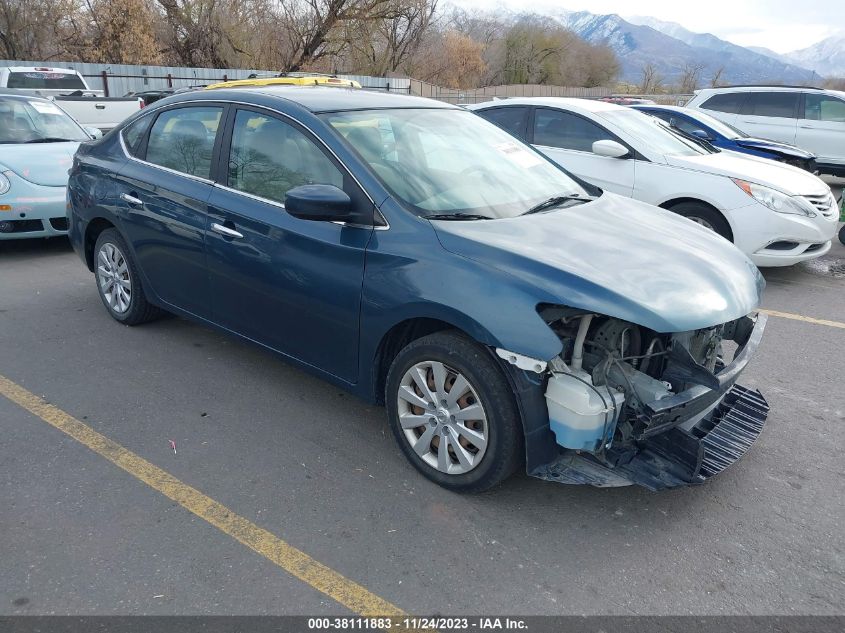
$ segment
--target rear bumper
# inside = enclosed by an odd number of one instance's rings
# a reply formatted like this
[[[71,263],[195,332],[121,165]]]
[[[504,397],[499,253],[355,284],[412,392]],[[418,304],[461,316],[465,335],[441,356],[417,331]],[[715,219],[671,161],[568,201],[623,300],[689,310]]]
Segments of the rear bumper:
[[[644,405],[644,410],[639,417],[642,430],[635,437],[632,445],[606,450],[602,460],[588,453],[563,450],[552,460],[529,470],[530,475],[550,481],[606,487],[636,484],[655,490],[702,483],[741,458],[751,446],[762,431],[770,407],[760,393],[735,384],[760,343],[766,322],[766,315],[758,315],[755,322],[746,317],[739,322],[736,338],[739,347],[731,363],[715,374],[713,386],[696,385],[676,395]]]

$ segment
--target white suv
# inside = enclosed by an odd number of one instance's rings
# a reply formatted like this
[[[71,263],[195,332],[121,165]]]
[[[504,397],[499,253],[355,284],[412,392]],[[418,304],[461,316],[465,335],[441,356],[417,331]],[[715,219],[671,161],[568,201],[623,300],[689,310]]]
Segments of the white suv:
[[[845,177],[845,92],[840,91],[792,87],[736,86],[721,88],[703,89],[697,92],[687,107],[703,110],[729,124],[739,128],[750,135],[766,138],[796,145],[817,155],[819,173]]]

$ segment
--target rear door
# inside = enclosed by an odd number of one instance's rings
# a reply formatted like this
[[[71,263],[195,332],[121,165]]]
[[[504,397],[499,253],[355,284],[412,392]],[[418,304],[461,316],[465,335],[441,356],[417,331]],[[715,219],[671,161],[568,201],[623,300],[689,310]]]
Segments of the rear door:
[[[731,125],[738,126],[737,121],[739,113],[745,102],[748,93],[740,92],[727,92],[715,94],[706,99],[697,107],[708,112],[713,116]]]
[[[798,109],[800,98],[800,92],[755,91],[749,93],[741,108],[736,125],[750,136],[774,140],[791,144],[795,142],[797,126]]]
[[[148,131],[143,130],[140,140],[133,141],[134,125],[126,130],[123,139],[133,157],[122,169],[118,178],[121,191],[119,199],[124,232],[135,255],[149,288],[162,302],[203,318],[208,318],[210,311],[204,244],[208,213],[207,203],[212,190],[211,169],[219,149],[223,105],[203,104],[170,108],[157,114]]]
[[[264,110],[245,107],[233,111],[222,150],[219,182],[211,196],[207,251],[214,321],[224,327],[350,382],[357,380],[359,315],[366,245],[373,231],[374,205],[330,152],[309,132],[289,118]],[[303,184],[330,184],[344,189],[364,216],[368,213],[370,224],[352,225],[298,219],[288,214],[283,206],[287,190]]]
[[[817,155],[817,163],[845,165],[845,99],[835,96],[822,93],[806,92],[804,96],[804,100],[801,117],[799,121],[795,144]]]
[[[600,140],[613,140],[622,143],[618,137],[598,124],[584,117],[570,112],[548,108],[535,108],[532,126],[532,143],[541,151],[569,171],[602,189],[630,197],[633,193],[635,176],[635,160],[612,158],[594,154],[591,149],[594,142]]]

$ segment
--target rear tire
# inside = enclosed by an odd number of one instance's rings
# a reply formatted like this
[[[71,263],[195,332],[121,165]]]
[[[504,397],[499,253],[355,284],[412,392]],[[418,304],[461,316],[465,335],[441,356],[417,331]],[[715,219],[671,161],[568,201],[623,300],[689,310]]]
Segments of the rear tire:
[[[713,231],[729,241],[733,241],[732,232],[728,223],[722,215],[716,210],[709,206],[702,203],[692,202],[682,202],[671,207],[669,210],[685,217]]]
[[[842,244],[845,245],[845,225],[842,226],[839,232],[839,239]]]
[[[430,480],[448,489],[460,492],[481,492],[496,486],[512,474],[523,462],[524,438],[520,416],[512,390],[500,366],[484,347],[459,332],[437,332],[414,341],[400,351],[392,363],[387,377],[385,400],[391,429],[400,448],[414,467]]]
[[[94,254],[95,278],[99,295],[110,315],[119,322],[131,326],[137,325],[153,320],[162,314],[161,310],[147,301],[142,285],[138,269],[124,239],[116,229],[106,229],[100,233],[95,245]]]

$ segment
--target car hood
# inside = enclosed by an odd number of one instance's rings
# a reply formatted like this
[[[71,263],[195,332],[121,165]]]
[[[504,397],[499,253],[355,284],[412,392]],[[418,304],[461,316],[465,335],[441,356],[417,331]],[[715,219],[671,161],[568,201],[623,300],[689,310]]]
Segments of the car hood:
[[[68,179],[68,171],[72,163],[73,156],[80,142],[60,142],[58,143],[12,144],[0,144],[0,171],[11,170],[20,177],[35,184],[47,186],[66,186]]]
[[[766,139],[748,137],[744,138],[734,139],[734,143],[744,148],[765,150],[792,157],[804,159],[812,159],[816,155],[795,146]]]
[[[799,168],[770,160],[729,151],[722,151],[713,154],[689,156],[666,155],[667,163],[674,166],[734,178],[742,179],[775,189],[790,196],[801,195],[825,195],[828,189],[824,182],[812,174]]]
[[[765,283],[757,268],[743,253],[717,234],[671,212],[606,192],[596,202],[511,219],[468,221],[431,221],[444,249],[510,274],[530,285],[539,303],[555,303],[616,317],[661,332],[688,331],[724,323],[748,314],[758,306]]]

